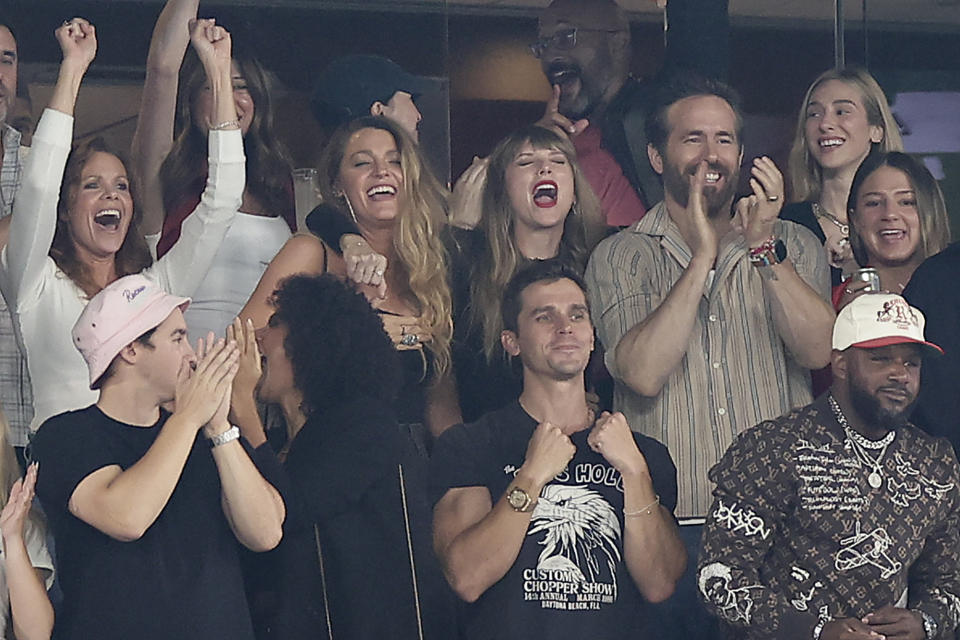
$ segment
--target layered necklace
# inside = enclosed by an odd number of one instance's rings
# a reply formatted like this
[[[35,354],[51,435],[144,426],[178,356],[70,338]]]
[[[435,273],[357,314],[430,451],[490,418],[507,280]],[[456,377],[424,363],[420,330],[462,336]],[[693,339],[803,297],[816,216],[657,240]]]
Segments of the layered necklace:
[[[850,447],[860,462],[869,470],[868,483],[874,489],[879,489],[882,484],[883,476],[882,463],[887,449],[895,437],[895,431],[891,430],[882,438],[876,441],[868,439],[850,427],[838,404],[831,394],[828,398],[832,410],[838,422],[843,429]]]
[[[838,217],[826,210],[817,202],[813,200],[812,205],[813,212],[816,218],[824,218],[836,226],[840,231],[843,238],[849,238],[849,225],[841,221]]]

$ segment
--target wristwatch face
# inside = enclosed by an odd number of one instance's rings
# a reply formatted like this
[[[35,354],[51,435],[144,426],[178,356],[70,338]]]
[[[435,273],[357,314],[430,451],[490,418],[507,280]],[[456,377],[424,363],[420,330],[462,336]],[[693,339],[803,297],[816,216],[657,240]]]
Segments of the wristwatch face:
[[[508,502],[515,511],[523,511],[529,506],[531,499],[528,493],[522,489],[515,487],[508,493],[507,498]]]

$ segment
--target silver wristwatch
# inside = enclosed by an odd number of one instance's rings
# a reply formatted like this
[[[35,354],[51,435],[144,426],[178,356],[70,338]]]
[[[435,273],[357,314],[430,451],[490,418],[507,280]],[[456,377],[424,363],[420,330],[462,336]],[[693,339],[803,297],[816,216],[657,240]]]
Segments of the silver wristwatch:
[[[221,433],[209,438],[209,442],[212,449],[238,439],[240,436],[240,429],[236,426],[232,426],[231,428]]]

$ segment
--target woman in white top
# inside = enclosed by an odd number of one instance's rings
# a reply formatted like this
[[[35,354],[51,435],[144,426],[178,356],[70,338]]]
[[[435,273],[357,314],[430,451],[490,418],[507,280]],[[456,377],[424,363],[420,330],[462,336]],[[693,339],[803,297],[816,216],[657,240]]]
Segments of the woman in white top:
[[[54,565],[46,543],[46,529],[43,519],[37,511],[31,509],[37,475],[37,464],[30,465],[24,478],[20,477],[20,468],[9,440],[8,423],[0,411],[0,501],[2,508],[0,515],[0,530],[2,534],[0,576],[0,638],[14,637],[18,640],[49,640],[54,622],[54,612],[46,592],[53,582]],[[14,633],[11,637],[7,632],[11,625]]]
[[[190,307],[184,314],[190,334],[205,336],[210,331],[221,336],[248,299],[270,261],[290,237],[295,222],[290,161],[273,127],[272,91],[267,72],[240,42],[232,50],[232,93],[247,156],[247,173],[242,202],[205,278],[194,293]],[[142,177],[144,200],[144,233],[161,233],[157,254],[162,257],[176,241],[184,222],[189,219],[202,190],[207,168],[204,150],[210,121],[208,84],[195,57],[187,53],[187,23],[196,17],[199,0],[168,0],[156,23],[151,42],[138,124],[132,147],[132,158],[137,175]]]
[[[230,36],[211,21],[197,21],[191,25],[191,38],[208,74],[212,97],[212,120],[226,125],[210,132],[210,174],[203,197],[174,250],[153,265],[139,228],[135,189],[121,160],[100,144],[91,144],[70,154],[74,106],[81,81],[96,52],[95,29],[87,21],[77,18],[63,24],[55,33],[64,54],[59,76],[50,104],[41,117],[24,170],[22,187],[15,205],[8,240],[0,255],[0,285],[25,351],[34,393],[34,430],[50,416],[91,405],[98,397],[89,387],[85,362],[70,341],[71,329],[89,298],[118,277],[141,271],[174,295],[190,296],[203,278],[239,204],[244,182],[244,156],[235,108],[230,96]]]

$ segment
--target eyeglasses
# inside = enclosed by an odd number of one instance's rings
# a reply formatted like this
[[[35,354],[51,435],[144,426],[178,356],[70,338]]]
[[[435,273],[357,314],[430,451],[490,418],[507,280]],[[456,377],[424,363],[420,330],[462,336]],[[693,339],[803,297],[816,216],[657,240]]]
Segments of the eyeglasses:
[[[585,32],[620,33],[623,29],[608,29],[577,27],[572,28],[562,29],[550,36],[538,39],[537,41],[528,45],[529,49],[536,58],[541,58],[546,50],[552,47],[556,49],[566,51],[571,50],[577,46],[577,35],[578,31]]]

